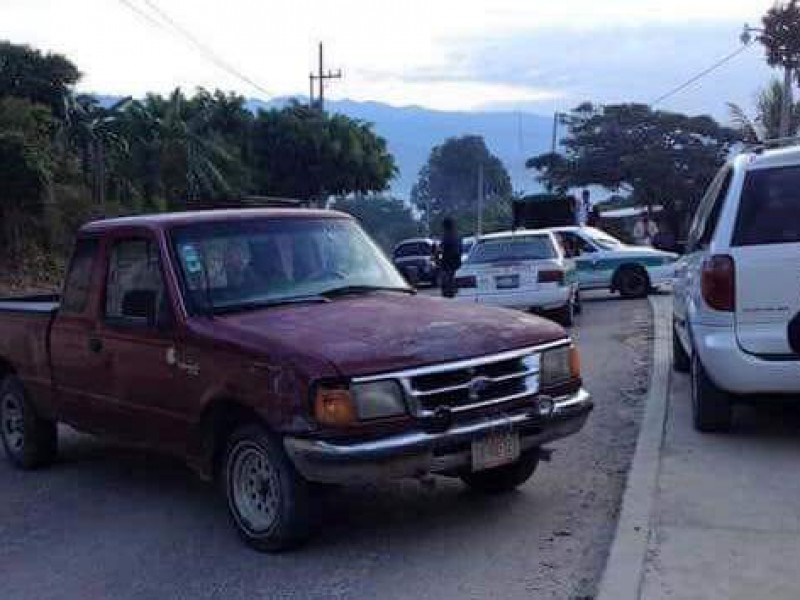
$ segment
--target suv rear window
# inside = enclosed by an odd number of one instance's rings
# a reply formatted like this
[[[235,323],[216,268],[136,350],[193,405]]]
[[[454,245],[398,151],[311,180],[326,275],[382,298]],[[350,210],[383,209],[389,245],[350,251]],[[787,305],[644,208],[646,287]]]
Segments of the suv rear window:
[[[399,246],[394,252],[395,258],[401,258],[415,256],[430,256],[432,253],[432,249],[429,244],[422,242],[415,243],[410,243]]]
[[[733,237],[733,246],[740,246],[796,243],[800,242],[800,166],[795,166],[751,171],[746,176]]]

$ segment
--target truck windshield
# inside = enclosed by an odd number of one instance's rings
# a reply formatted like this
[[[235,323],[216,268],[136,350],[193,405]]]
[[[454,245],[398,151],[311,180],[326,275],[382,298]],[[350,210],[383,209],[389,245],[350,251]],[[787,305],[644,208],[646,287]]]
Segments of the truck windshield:
[[[258,219],[246,222],[224,221],[184,226],[174,229],[171,234],[173,248],[180,267],[184,293],[191,307],[220,312],[242,310],[324,296],[342,289],[360,290],[387,289],[410,290],[404,280],[359,226],[348,219],[308,218],[282,219]]]
[[[529,236],[509,237],[481,240],[474,247],[467,262],[471,264],[481,264],[505,261],[538,260],[551,259],[556,257],[556,251],[549,237],[538,234],[538,236]]]

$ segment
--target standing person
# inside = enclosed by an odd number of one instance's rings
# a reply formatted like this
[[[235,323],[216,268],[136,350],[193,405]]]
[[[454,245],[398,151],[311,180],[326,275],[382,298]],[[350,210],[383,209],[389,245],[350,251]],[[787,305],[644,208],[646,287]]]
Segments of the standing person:
[[[452,298],[456,295],[455,274],[461,265],[461,242],[456,230],[455,224],[452,218],[448,217],[443,220],[442,227],[441,254],[441,293],[443,297]]]
[[[584,189],[581,194],[581,199],[575,199],[576,206],[575,210],[576,226],[581,227],[586,226],[590,208],[590,193],[588,189]]]

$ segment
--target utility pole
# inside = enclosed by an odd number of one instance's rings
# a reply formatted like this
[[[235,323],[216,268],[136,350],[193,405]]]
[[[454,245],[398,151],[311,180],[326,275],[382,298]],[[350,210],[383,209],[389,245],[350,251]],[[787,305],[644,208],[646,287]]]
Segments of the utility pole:
[[[483,219],[484,188],[484,167],[482,162],[478,166],[477,202],[477,228],[476,236],[479,237],[482,235]]]
[[[309,75],[310,91],[310,106],[316,105],[320,111],[324,111],[324,93],[325,83],[327,80],[342,79],[342,73],[340,69],[334,72],[330,70],[324,71],[324,58],[323,43],[320,41],[318,55],[318,70],[317,74],[312,73]],[[316,103],[314,99],[314,85],[316,81],[318,84],[318,93]]]
[[[557,146],[557,138],[559,119],[562,113],[556,112],[554,114],[552,128],[551,150],[550,163],[550,171],[548,179],[548,186],[547,184],[548,193],[552,192],[553,186],[552,181],[552,177],[555,161],[555,157]]]

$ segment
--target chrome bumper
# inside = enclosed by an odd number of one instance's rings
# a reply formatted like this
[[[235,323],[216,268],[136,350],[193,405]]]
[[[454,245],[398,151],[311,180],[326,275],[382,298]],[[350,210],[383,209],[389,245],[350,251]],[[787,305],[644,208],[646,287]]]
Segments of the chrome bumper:
[[[521,451],[525,451],[578,432],[583,427],[593,406],[589,393],[582,389],[572,395],[555,399],[552,413],[544,418],[532,407],[526,410],[458,424],[442,432],[413,431],[366,442],[349,443],[290,437],[284,439],[285,448],[295,467],[308,480],[324,483],[349,483],[422,476],[432,473],[454,473],[469,467],[471,463],[471,440],[494,431],[512,429],[519,432]]]

